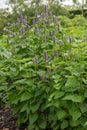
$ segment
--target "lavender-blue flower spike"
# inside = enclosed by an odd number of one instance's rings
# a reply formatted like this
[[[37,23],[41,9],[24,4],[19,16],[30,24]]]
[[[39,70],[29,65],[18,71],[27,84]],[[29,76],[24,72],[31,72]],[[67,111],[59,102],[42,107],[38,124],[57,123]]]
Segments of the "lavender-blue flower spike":
[[[57,17],[55,16],[53,16],[53,20],[55,24],[57,21]]]
[[[68,38],[69,43],[72,43],[72,37],[70,35]]]
[[[46,50],[44,50],[44,58],[46,62],[48,58],[48,56]]]
[[[55,44],[56,40],[56,36],[53,37],[53,41]]]
[[[60,24],[58,24],[58,33],[60,30]]]
[[[46,36],[43,37],[43,42],[46,42]]]
[[[44,13],[47,13],[47,7],[48,6],[44,5]]]
[[[19,18],[20,22],[23,22],[23,16],[21,12]]]

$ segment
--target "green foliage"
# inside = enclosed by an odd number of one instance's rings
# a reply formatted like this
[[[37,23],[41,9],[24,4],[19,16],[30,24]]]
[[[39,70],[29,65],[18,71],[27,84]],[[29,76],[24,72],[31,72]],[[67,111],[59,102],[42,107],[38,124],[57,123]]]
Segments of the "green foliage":
[[[22,16],[22,21],[18,21],[18,27],[15,23],[8,27],[8,33],[1,38],[0,43],[0,85],[0,98],[6,103],[6,107],[12,105],[15,113],[18,115],[18,124],[27,123],[28,127],[28,130],[34,130],[32,129],[38,130],[45,129],[60,130],[67,129],[86,130],[87,122],[87,41],[82,42],[83,35],[79,41],[79,35],[76,34],[75,38],[75,26],[72,33],[72,27],[75,20],[77,20],[77,28],[80,26],[86,28],[86,24],[78,26],[78,21],[79,23],[78,16],[76,19],[72,19],[72,21],[68,21],[66,17],[58,17],[58,18],[47,14],[49,13],[45,12],[44,17],[40,16],[35,18],[34,24],[29,27],[28,19],[24,23],[24,16]],[[67,21],[70,25],[68,27]],[[64,19],[64,25],[62,19]],[[83,33],[85,34],[85,28]],[[77,42],[76,40],[77,37]]]

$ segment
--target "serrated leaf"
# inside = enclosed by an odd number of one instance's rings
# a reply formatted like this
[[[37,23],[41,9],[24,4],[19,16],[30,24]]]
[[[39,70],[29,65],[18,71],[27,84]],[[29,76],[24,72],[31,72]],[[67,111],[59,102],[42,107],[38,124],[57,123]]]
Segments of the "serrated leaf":
[[[57,99],[56,101],[54,101],[53,105],[58,108],[60,107],[60,103]]]
[[[24,103],[22,107],[21,105],[21,109],[20,112],[22,112],[27,111],[27,107],[28,103]]]
[[[34,96],[32,94],[28,92],[24,92],[22,95],[20,101],[22,102],[30,99]]]
[[[41,129],[45,129],[47,124],[46,120],[43,114],[42,116],[41,114],[39,122],[38,123],[38,124]]]
[[[34,103],[30,105],[30,108],[33,113],[37,111],[39,109],[40,103],[41,102],[36,102],[36,104]]]
[[[29,116],[30,125],[33,125],[34,123],[38,118],[38,114],[37,113],[33,113],[33,114]]]
[[[67,96],[66,94],[64,98],[61,99],[64,100],[72,100],[74,102],[83,102],[84,98],[82,95],[73,94],[71,95],[72,94],[67,94]]]
[[[68,127],[68,121],[67,120],[63,120],[61,124],[61,129],[64,129]]]
[[[67,113],[63,110],[61,109],[57,111],[57,116],[59,120],[60,120],[66,117],[67,115]]]
[[[50,102],[54,96],[54,99],[61,98],[65,93],[61,91],[56,90],[56,91],[51,94],[48,99]]]
[[[81,118],[81,112],[79,111],[73,111],[72,116],[71,114],[73,121],[76,121],[80,116]]]
[[[83,113],[87,112],[87,103],[83,103],[81,104],[80,105],[80,109],[82,113]]]
[[[54,99],[56,99],[62,97],[65,93],[61,91],[56,91],[55,94]]]

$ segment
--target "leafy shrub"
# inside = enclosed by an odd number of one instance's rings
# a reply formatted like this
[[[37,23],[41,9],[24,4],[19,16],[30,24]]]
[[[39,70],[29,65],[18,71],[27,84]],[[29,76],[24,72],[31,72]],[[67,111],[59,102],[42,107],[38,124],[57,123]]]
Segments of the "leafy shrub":
[[[34,130],[32,129],[39,130],[43,129],[62,130],[62,129],[85,130],[87,127],[87,61],[87,42],[80,44],[76,44],[73,37],[71,35],[67,36],[64,34],[63,29],[58,20],[56,16],[48,15],[46,6],[44,12],[38,17],[33,18],[33,25],[29,27],[29,24],[21,13],[17,22],[12,24],[7,28],[9,29],[4,28],[4,31],[8,32],[8,35],[1,41],[0,54],[0,77],[1,75],[0,82],[0,93],[4,95],[4,99],[7,105],[8,106],[13,105],[14,113],[18,114],[18,124],[27,123],[29,130]],[[8,44],[4,43],[5,38]]]

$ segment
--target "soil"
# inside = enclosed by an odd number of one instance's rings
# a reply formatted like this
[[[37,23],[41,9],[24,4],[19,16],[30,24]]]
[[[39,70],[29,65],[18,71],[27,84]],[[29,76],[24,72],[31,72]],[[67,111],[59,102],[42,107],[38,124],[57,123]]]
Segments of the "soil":
[[[9,108],[0,107],[0,130],[26,130],[26,127],[22,125],[20,128],[18,127],[16,122],[17,120],[17,116],[12,114],[12,108],[11,107]]]

